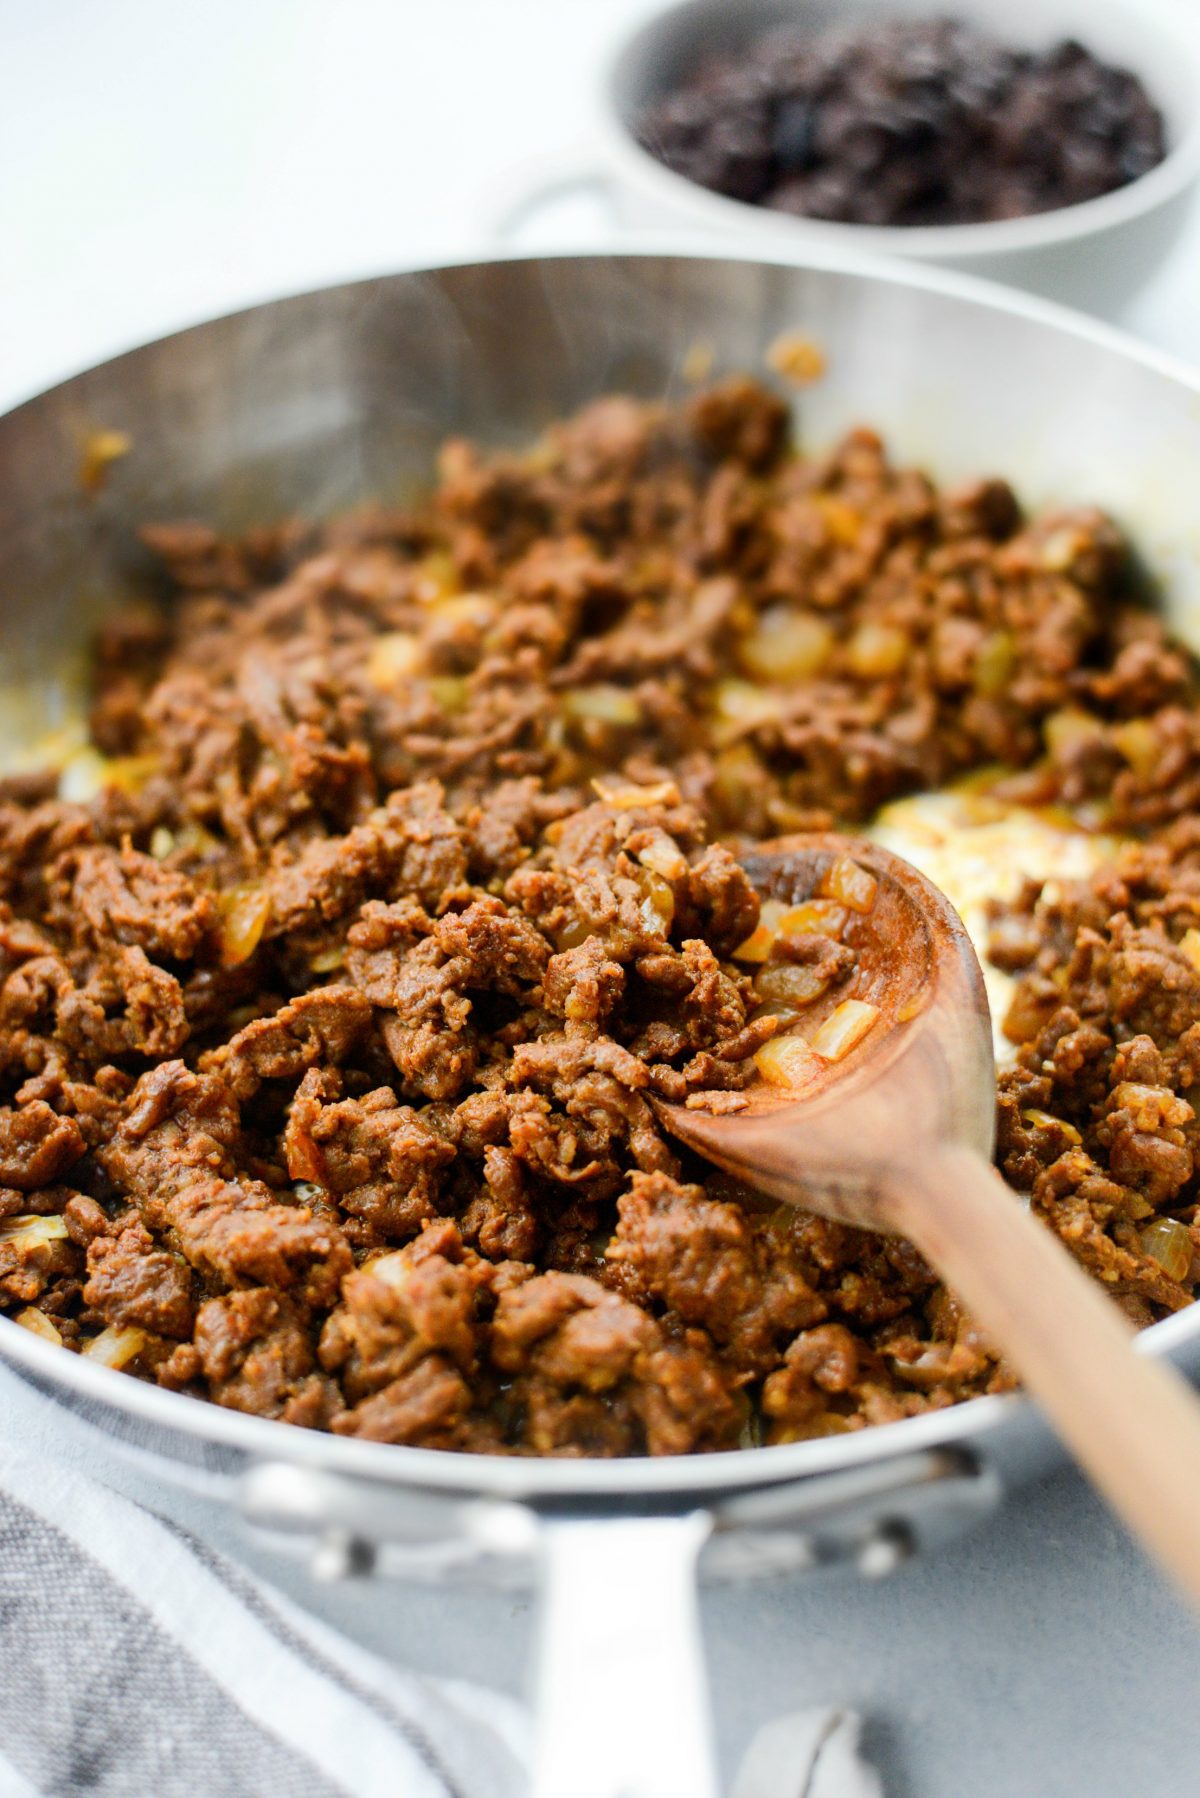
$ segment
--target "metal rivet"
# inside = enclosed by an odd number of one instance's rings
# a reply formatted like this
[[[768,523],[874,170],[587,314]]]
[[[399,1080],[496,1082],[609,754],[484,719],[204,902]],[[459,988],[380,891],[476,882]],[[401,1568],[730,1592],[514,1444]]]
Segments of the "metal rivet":
[[[373,1546],[347,1531],[329,1530],[320,1540],[312,1554],[310,1568],[313,1577],[323,1583],[332,1583],[348,1578],[365,1576],[372,1572],[376,1560]]]
[[[913,1555],[916,1545],[910,1530],[903,1524],[894,1521],[878,1525],[860,1546],[857,1555],[858,1570],[864,1577],[875,1579],[887,1577]]]

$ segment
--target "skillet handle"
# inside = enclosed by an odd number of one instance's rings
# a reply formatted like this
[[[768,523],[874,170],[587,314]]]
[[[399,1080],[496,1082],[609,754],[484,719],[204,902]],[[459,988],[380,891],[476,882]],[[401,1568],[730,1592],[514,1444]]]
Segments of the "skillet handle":
[[[701,1637],[697,1584],[697,1557],[712,1528],[712,1516],[700,1510],[680,1517],[545,1518],[540,1530],[543,1577],[535,1693],[537,1732],[532,1798],[718,1798],[715,1758]]]

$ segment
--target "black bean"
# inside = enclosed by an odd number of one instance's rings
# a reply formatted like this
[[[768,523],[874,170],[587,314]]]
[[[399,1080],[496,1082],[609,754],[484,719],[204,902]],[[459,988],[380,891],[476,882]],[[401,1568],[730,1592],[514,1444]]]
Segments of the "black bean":
[[[944,224],[1016,217],[1068,205],[1111,191],[1150,171],[1166,154],[1162,117],[1134,74],[1100,62],[1076,39],[1037,52],[1010,48],[958,20],[902,20],[857,31],[843,26],[816,32],[780,27],[735,53],[710,52],[682,85],[647,107],[637,125],[638,142],[679,174],[725,195],[798,215],[884,225]]]
[[[813,147],[813,109],[809,101],[797,95],[790,95],[782,101],[776,112],[771,129],[771,149],[778,163],[785,171],[799,170],[807,166]]]

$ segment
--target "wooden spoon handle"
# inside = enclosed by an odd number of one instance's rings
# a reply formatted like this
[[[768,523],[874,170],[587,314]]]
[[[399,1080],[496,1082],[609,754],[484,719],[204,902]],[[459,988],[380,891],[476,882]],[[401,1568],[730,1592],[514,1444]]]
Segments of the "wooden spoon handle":
[[[1195,1604],[1200,1605],[1200,1400],[1174,1368],[1133,1351],[1133,1331],[1112,1302],[981,1158],[970,1150],[947,1148],[919,1169],[899,1170],[887,1180],[887,1194],[897,1227],[915,1243],[1014,1367],[1115,1511]]]

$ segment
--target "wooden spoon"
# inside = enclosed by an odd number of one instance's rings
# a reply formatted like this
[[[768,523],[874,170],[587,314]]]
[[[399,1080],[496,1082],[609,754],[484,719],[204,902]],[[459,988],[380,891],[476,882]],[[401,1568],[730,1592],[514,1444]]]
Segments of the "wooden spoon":
[[[657,1112],[675,1136],[759,1189],[851,1225],[903,1236],[914,1242],[1014,1367],[1112,1506],[1196,1603],[1200,1603],[1200,1402],[1172,1367],[1133,1352],[1134,1332],[1120,1311],[992,1168],[996,1080],[989,1013],[980,965],[962,923],[945,896],[904,860],[867,841],[830,835],[781,838],[744,858],[758,893],[796,905],[821,888],[838,857],[849,857],[878,882],[868,913],[853,916],[842,935],[860,958],[854,977],[802,1011],[799,1029],[808,1040],[847,996],[880,1008],[867,1034],[838,1062],[797,1048],[798,1067],[788,1087],[761,1082],[748,1089],[746,1109],[728,1114],[660,1103]]]

